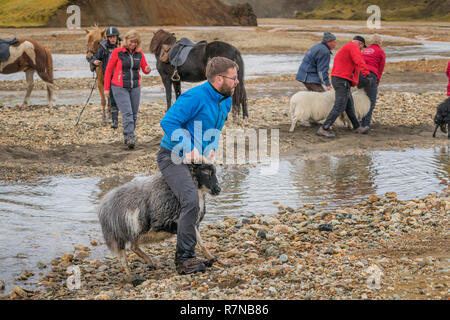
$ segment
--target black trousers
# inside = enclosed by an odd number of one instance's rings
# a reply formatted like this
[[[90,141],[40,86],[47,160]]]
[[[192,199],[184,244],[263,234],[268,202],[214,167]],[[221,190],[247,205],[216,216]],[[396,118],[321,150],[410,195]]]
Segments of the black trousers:
[[[332,109],[326,119],[322,126],[323,130],[328,130],[338,117],[341,113],[345,111],[349,118],[353,126],[353,129],[357,129],[360,125],[355,113],[353,99],[351,93],[351,83],[349,80],[337,77],[332,77],[331,79],[332,85],[335,90],[335,102]]]
[[[178,220],[177,231],[177,244],[175,258],[175,263],[178,264],[190,258],[196,257],[195,250],[196,242],[196,226],[199,210],[199,206],[198,189],[194,183],[187,164],[175,164],[171,159],[172,152],[162,146],[157,156],[158,166],[166,182],[171,190],[179,201],[181,206],[181,212]]]
[[[370,108],[368,112],[363,118],[361,124],[361,125],[366,126],[370,126],[370,124],[372,116],[373,111],[376,103],[378,90],[378,79],[375,73],[371,72],[370,73],[371,82],[368,86],[364,87],[364,89],[366,93],[369,98],[371,103]]]

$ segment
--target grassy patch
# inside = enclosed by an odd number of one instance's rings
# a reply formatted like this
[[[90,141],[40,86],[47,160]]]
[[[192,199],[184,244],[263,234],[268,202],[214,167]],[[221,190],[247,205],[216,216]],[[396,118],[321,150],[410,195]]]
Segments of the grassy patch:
[[[20,1],[12,0],[0,0],[0,27],[34,27],[45,26],[49,20],[51,16],[53,16],[60,7],[68,4],[70,0],[24,0]]]
[[[450,21],[450,0],[420,0],[416,1],[402,0],[329,0],[321,3],[315,10],[308,12],[297,13],[296,17],[302,19],[333,19],[356,20],[366,20],[373,13],[367,13],[367,8],[371,5],[378,5],[381,10],[381,19],[387,21],[431,20],[438,21]]]

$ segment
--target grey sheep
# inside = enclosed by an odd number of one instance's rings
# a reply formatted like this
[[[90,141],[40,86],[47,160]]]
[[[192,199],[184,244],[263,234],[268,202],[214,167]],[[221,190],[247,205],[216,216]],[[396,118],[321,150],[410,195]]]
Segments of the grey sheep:
[[[127,275],[131,276],[127,261],[125,250],[127,243],[131,243],[131,250],[151,266],[155,265],[150,258],[139,248],[138,243],[156,242],[161,241],[177,233],[177,224],[181,209],[179,202],[166,183],[160,172],[151,177],[141,180],[134,180],[112,190],[105,195],[100,204],[98,215],[104,238],[109,249],[119,257]],[[220,188],[218,182],[214,165],[210,164],[188,164],[195,184],[198,188],[199,202],[199,213],[196,225],[197,241],[207,258],[210,265],[217,260],[207,249],[202,242],[198,228],[206,212],[205,199],[206,192],[215,195],[220,194]]]

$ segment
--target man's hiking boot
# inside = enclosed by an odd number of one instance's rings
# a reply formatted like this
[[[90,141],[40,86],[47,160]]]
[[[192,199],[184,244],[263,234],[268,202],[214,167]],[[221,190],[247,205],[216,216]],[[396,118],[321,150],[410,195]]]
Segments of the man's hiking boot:
[[[318,136],[322,136],[330,139],[336,138],[334,137],[336,136],[330,133],[326,130],[323,129],[322,126],[321,126],[316,133]]]
[[[178,274],[182,275],[187,274],[191,274],[199,272],[203,272],[207,269],[206,268],[205,264],[196,258],[190,258],[176,265],[176,269],[178,273]]]

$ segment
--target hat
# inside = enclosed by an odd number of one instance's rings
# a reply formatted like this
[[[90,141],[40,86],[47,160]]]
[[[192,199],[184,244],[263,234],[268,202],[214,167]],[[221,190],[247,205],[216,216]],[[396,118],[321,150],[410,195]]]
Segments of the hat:
[[[365,48],[367,47],[365,41],[365,39],[361,36],[358,35],[354,36],[353,40],[357,40],[362,42],[364,44],[364,48]]]
[[[331,41],[336,40],[335,34],[334,36],[332,33],[328,32],[324,32],[322,41],[326,43],[327,42]]]

